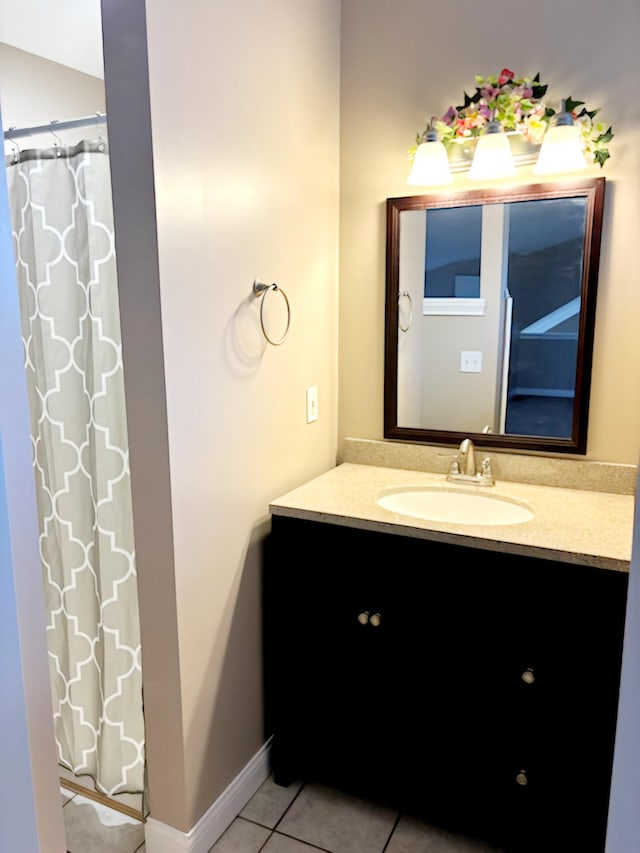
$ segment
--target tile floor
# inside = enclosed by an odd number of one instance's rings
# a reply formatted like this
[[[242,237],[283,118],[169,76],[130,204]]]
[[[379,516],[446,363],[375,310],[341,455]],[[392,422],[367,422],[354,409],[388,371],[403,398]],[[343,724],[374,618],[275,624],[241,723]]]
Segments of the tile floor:
[[[278,787],[269,777],[209,853],[354,853],[501,853],[494,848],[474,840],[452,835],[389,809],[317,784],[294,784],[287,788]],[[69,792],[62,790],[67,844],[70,853],[144,853],[144,824],[78,795],[68,797]]]
[[[209,853],[313,853],[323,851],[330,853],[501,853],[494,848],[476,841],[449,834],[389,809],[316,784],[300,784],[282,788],[268,779],[213,847]]]

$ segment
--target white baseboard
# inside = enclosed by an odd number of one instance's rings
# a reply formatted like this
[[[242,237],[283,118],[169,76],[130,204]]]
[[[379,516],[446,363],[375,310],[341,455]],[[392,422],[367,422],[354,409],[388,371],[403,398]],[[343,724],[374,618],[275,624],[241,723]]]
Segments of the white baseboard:
[[[242,810],[268,776],[269,772],[269,741],[249,762],[227,788],[188,832],[182,832],[149,816],[145,825],[145,839],[146,853],[207,853]]]

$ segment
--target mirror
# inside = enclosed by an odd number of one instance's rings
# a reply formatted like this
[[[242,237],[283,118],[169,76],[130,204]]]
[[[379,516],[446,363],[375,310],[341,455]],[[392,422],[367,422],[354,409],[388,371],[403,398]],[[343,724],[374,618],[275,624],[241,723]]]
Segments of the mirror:
[[[384,438],[451,444],[470,436],[484,446],[586,454],[590,382],[605,181],[604,177],[505,188],[442,193],[387,199],[384,426]]]

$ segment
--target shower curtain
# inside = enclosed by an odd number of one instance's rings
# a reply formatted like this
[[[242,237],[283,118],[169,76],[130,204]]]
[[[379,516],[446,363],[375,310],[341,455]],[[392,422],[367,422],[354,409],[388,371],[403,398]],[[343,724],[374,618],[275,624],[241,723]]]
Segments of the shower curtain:
[[[22,335],[30,404],[34,470],[37,486],[41,554],[47,605],[47,633],[58,762],[76,774],[92,776],[97,790],[107,794],[144,791],[144,738],[140,638],[114,240],[109,161],[105,143],[82,143],[72,148],[32,149],[6,158],[11,213],[22,320]]]

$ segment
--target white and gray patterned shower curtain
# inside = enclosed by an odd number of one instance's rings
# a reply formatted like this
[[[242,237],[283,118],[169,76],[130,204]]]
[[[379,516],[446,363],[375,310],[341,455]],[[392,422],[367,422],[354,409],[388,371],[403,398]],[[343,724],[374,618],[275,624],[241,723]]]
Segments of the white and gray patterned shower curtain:
[[[144,791],[144,739],[140,638],[127,439],[109,161],[104,145],[81,143],[77,147],[26,151],[6,162],[22,319],[22,332],[31,411],[33,453],[40,525],[40,547],[48,612],[47,632],[58,762],[78,775],[91,775],[98,790],[107,794]]]

